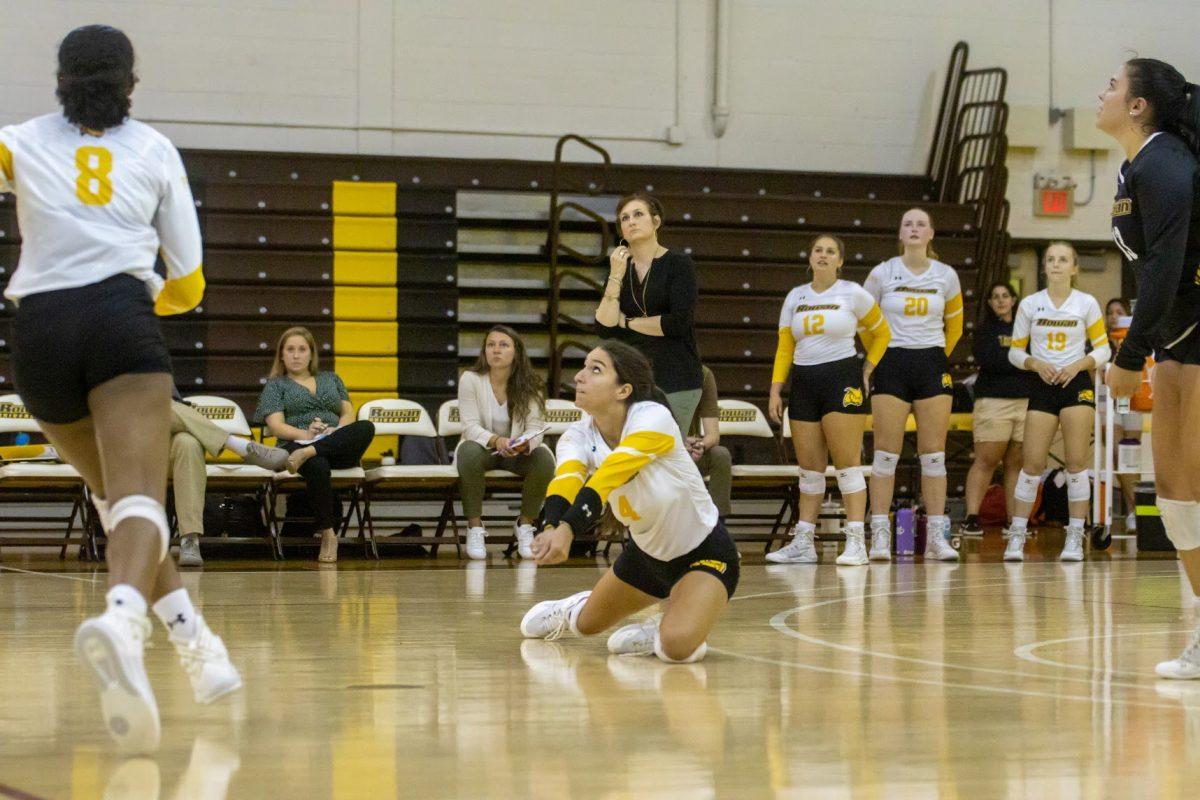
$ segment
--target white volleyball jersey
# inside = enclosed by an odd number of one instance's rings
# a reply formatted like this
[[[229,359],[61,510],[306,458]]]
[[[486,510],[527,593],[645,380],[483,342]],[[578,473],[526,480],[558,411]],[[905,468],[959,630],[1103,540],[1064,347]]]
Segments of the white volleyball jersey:
[[[960,282],[953,268],[939,261],[932,260],[929,267],[920,275],[913,275],[898,255],[876,266],[868,276],[863,286],[879,304],[891,330],[890,346],[913,349],[946,347],[945,325],[947,320],[962,314],[962,300]]]
[[[811,283],[793,288],[786,297],[780,314],[779,329],[789,329],[795,342],[792,363],[798,365],[815,365],[853,357],[856,353],[854,337],[860,327],[873,327],[879,319],[871,312],[876,309],[876,302],[867,291],[857,284],[846,280],[839,280],[823,292],[814,291]]]
[[[27,295],[89,285],[125,272],[145,281],[160,314],[179,313],[195,307],[203,293],[201,237],[193,199],[180,155],[168,139],[150,127],[132,119],[97,136],[83,133],[58,112],[0,129],[0,192],[15,192],[22,245],[18,267],[4,294],[15,301]],[[167,269],[166,283],[153,269],[160,249]]]
[[[585,485],[595,490],[621,523],[627,526],[638,547],[657,560],[670,560],[694,550],[716,526],[719,515],[696,465],[684,447],[679,429],[670,411],[658,402],[644,401],[630,406],[618,448],[610,449],[588,415],[570,426],[557,443],[557,471],[546,494],[562,496],[571,503]],[[599,515],[599,509],[589,510],[591,516]]]
[[[1022,299],[1017,311],[1012,337],[1012,348],[1019,350],[1029,349],[1030,356],[1062,368],[1081,359],[1087,354],[1086,345],[1090,342],[1093,347],[1107,346],[1107,336],[1100,306],[1094,297],[1073,288],[1070,294],[1061,306],[1055,307],[1046,289]]]

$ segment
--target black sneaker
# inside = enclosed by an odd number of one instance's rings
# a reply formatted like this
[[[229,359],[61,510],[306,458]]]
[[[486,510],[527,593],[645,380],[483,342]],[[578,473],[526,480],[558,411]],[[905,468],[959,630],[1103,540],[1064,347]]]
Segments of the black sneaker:
[[[959,534],[963,536],[983,536],[983,530],[979,524],[976,515],[969,515],[959,526]]]

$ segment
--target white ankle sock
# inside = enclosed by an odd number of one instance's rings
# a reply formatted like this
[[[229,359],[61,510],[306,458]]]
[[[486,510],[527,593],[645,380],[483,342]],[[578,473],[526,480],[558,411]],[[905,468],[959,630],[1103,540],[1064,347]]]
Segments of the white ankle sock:
[[[118,584],[111,587],[106,595],[108,609],[118,608],[125,612],[134,614],[138,616],[144,616],[147,612],[147,604],[145,598],[136,588],[129,584]]]
[[[169,635],[189,641],[195,638],[199,634],[201,622],[200,616],[196,610],[186,589],[181,587],[159,599],[153,606],[153,611],[168,630]]]
[[[588,598],[584,598],[578,602],[574,606],[568,613],[569,629],[577,636],[584,636],[578,629],[577,622],[579,617],[583,609],[587,602]]]
[[[795,527],[796,534],[804,534],[813,535],[815,532],[815,526],[813,523],[805,521],[799,521]]]
[[[881,515],[877,514],[872,514],[870,517],[870,522],[872,527],[879,525],[886,525],[890,527],[890,520],[889,516],[885,514]]]
[[[239,456],[244,457],[248,451],[249,440],[231,434],[227,439],[225,443],[225,448],[233,452]]]
[[[860,521],[854,522],[847,522],[845,526],[845,532],[847,536],[851,535],[864,536],[864,523]]]
[[[1082,518],[1069,518],[1068,527],[1082,529],[1085,524],[1085,520]]]
[[[1009,532],[1026,534],[1028,521],[1027,518],[1019,517],[1013,517],[1012,521],[1009,526]]]

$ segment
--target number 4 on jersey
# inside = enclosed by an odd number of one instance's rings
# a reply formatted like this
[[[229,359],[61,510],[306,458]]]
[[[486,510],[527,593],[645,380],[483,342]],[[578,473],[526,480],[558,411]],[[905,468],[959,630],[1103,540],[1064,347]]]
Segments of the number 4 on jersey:
[[[76,181],[76,195],[84,205],[99,206],[108,204],[112,200],[113,190],[111,175],[113,167],[113,160],[111,152],[105,148],[94,146],[86,146],[76,149],[75,162],[78,173]]]

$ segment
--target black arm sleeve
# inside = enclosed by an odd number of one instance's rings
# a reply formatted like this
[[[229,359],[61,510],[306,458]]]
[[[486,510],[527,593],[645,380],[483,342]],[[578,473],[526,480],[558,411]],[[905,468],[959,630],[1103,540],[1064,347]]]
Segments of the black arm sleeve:
[[[570,507],[570,503],[563,497],[559,495],[551,495],[545,500],[542,512],[544,525],[548,527],[556,527],[561,521],[565,513]]]
[[[595,489],[586,486],[579,491],[573,504],[562,516],[560,522],[568,525],[572,530],[573,534],[578,535],[588,532],[599,523],[604,505]]]
[[[694,267],[690,258],[684,256],[676,260],[672,267],[669,288],[669,310],[661,315],[660,324],[664,335],[677,338],[683,337],[692,329],[694,312],[698,297],[698,289]]]
[[[1141,216],[1145,240],[1144,252],[1135,263],[1138,291],[1137,304],[1130,329],[1115,359],[1117,366],[1127,370],[1140,371],[1155,345],[1157,334],[1178,291],[1186,253],[1193,199],[1193,171],[1190,165],[1178,165],[1174,159],[1156,158],[1139,165],[1133,189],[1133,201]]]

